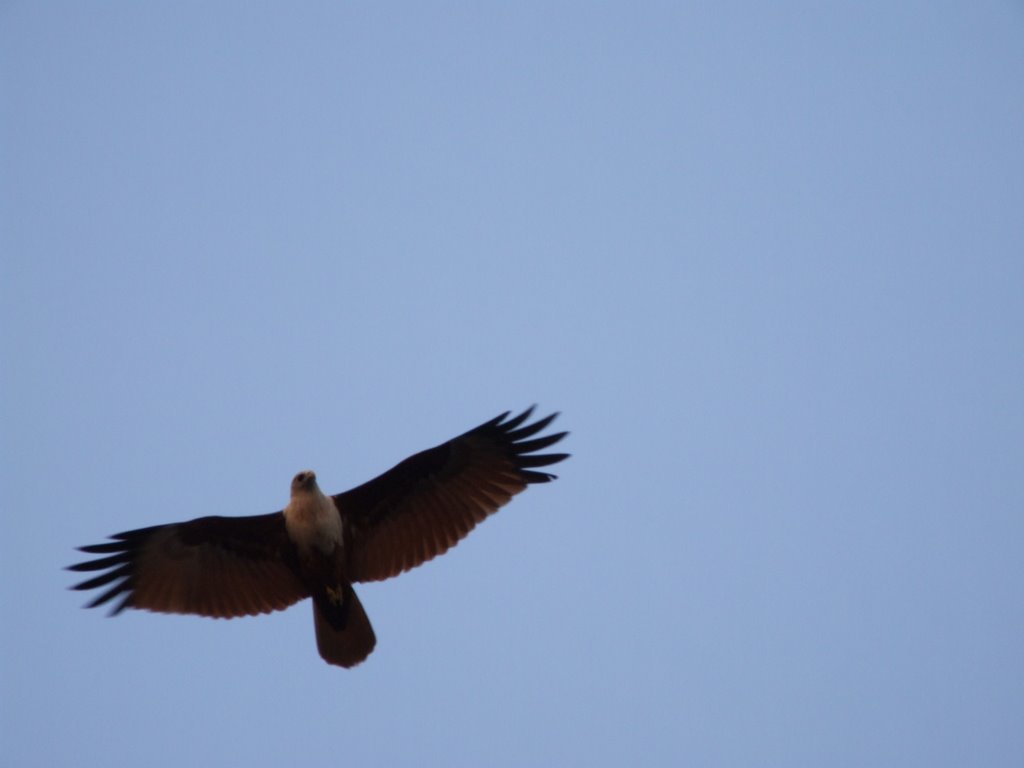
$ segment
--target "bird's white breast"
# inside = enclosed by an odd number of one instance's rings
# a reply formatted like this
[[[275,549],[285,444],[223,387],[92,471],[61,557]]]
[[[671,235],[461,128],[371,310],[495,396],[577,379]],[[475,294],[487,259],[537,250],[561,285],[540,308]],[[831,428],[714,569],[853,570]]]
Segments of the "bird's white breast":
[[[286,529],[289,536],[301,552],[308,552],[315,549],[327,554],[333,553],[335,547],[344,545],[341,518],[332,500],[316,488],[312,490],[293,494],[291,500],[284,510]]]

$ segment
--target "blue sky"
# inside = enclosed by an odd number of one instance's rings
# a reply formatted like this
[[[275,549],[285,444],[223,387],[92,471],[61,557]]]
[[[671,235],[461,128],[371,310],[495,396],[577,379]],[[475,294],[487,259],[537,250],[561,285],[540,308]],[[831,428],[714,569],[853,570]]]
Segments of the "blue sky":
[[[1024,11],[1019,3],[400,3],[13,3],[0,9],[3,502],[0,747],[6,765],[387,765],[1007,766],[1024,764],[1024,301]],[[380,641],[366,664],[346,673],[318,659],[307,603],[275,615],[229,622],[132,612],[110,621],[69,590],[75,548],[121,530],[211,514],[244,515],[281,509],[295,471],[313,467],[326,491],[340,491],[501,412],[538,402],[572,432],[558,482],[529,490],[447,555],[398,579],[359,589]]]

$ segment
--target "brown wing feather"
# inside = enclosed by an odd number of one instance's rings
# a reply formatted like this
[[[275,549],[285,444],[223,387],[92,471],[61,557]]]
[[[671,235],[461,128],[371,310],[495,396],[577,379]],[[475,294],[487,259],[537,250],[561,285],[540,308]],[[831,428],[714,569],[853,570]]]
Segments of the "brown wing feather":
[[[564,438],[565,432],[528,440],[552,423],[557,413],[522,427],[534,412],[532,408],[510,419],[508,412],[443,444],[410,457],[377,478],[333,498],[343,518],[351,524],[352,540],[347,549],[349,556],[349,577],[354,581],[382,580],[410,569],[450,549],[479,523],[531,484],[548,482],[556,476],[534,470],[564,460],[569,454],[535,454]]]
[[[264,613],[285,608],[309,595],[298,576],[293,550],[286,534],[283,514],[279,513],[246,517],[204,517],[189,522],[144,528],[115,535],[110,542],[79,548],[83,552],[105,556],[71,566],[69,570],[83,572],[104,571],[98,575],[73,587],[78,590],[89,590],[112,585],[86,607],[95,607],[120,597],[111,615],[129,607],[169,613],[185,613],[224,618]]]

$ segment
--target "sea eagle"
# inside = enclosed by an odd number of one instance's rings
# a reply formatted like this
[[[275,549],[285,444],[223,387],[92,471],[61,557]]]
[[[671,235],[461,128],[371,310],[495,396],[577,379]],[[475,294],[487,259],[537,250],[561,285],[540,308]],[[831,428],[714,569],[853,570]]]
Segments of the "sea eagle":
[[[376,644],[375,633],[351,584],[391,578],[445,552],[528,485],[550,481],[556,476],[537,470],[568,458],[564,453],[537,453],[563,439],[565,432],[534,438],[557,417],[556,413],[528,424],[533,408],[513,417],[507,412],[447,442],[411,456],[373,480],[334,496],[323,495],[312,471],[301,471],[292,479],[290,500],[282,512],[244,517],[208,516],[185,522],[136,529],[111,536],[107,543],[80,547],[80,551],[102,557],[70,566],[73,572],[104,572],[72,587],[79,591],[111,586],[85,607],[93,608],[118,598],[111,615],[128,608],[226,618],[272,612],[311,596],[318,651],[327,663],[349,668],[365,660]]]

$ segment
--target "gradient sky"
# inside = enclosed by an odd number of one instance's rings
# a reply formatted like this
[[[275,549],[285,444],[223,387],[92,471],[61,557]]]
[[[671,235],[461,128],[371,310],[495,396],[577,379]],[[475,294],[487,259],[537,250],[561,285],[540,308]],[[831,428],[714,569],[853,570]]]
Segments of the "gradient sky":
[[[2,469],[0,764],[13,766],[352,765],[1024,766],[1024,7],[1019,3],[264,3],[6,2],[0,9]],[[126,529],[214,514],[247,515],[281,509],[294,472],[313,467],[326,491],[338,492],[499,413],[536,402],[572,432],[558,482],[529,490],[445,556],[398,579],[359,590],[380,640],[370,659],[352,672],[325,666],[316,652],[308,603],[274,615],[229,622],[132,612],[110,620],[70,590],[75,547]]]

